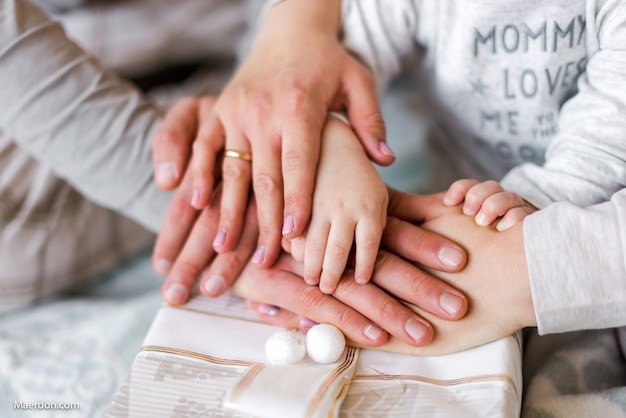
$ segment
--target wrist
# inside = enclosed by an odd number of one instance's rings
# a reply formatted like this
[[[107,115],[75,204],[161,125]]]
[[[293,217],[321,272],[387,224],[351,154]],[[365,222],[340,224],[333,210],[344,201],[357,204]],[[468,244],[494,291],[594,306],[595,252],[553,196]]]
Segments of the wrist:
[[[312,30],[318,35],[327,35],[337,39],[340,30],[341,22],[341,0],[314,1],[306,0],[273,0],[268,2],[262,16],[262,21],[261,32],[266,32],[266,29],[273,33],[284,33],[294,30],[301,34],[303,31]]]

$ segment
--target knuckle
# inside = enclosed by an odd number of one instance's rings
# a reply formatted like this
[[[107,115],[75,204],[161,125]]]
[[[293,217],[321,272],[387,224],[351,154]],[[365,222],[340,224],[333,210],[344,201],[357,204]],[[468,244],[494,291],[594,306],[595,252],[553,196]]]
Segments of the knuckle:
[[[348,329],[354,326],[355,322],[355,316],[353,311],[350,307],[346,307],[338,312],[333,319],[334,325],[341,329]]]
[[[177,267],[178,273],[177,275],[182,278],[186,281],[193,281],[197,280],[201,273],[202,268],[198,266],[194,261],[182,259],[179,263],[176,267]]]
[[[335,258],[340,259],[348,254],[350,247],[347,246],[339,243],[334,243],[330,245],[329,245],[327,249],[328,254],[332,257]]]
[[[386,300],[378,307],[378,313],[383,321],[393,321],[397,320],[399,316],[399,312],[397,303],[391,300]]]
[[[308,90],[299,80],[294,79],[287,81],[285,95],[283,103],[288,114],[293,115],[301,114],[310,98],[309,88]]]
[[[205,153],[207,149],[207,145],[205,141],[201,140],[195,140],[192,146],[192,149],[193,155],[203,154]],[[202,160],[198,161],[201,162],[201,161]]]
[[[236,182],[241,180],[245,180],[247,177],[247,170],[242,164],[238,164],[234,163],[236,164],[226,163],[223,166],[222,173],[222,177],[225,182]]]
[[[499,183],[497,181],[493,180],[488,180],[484,182],[484,186],[489,190],[496,190],[501,191],[503,190]]]
[[[196,209],[192,207],[189,203],[189,199],[178,198],[173,200],[170,207],[171,213],[172,218],[177,219],[182,219],[180,220],[192,218],[196,213]]]
[[[246,112],[252,119],[258,123],[265,121],[270,112],[271,108],[272,101],[270,92],[264,90],[261,90],[248,94],[246,101]]]
[[[165,128],[159,130],[155,136],[152,142],[152,147],[154,151],[158,151],[160,148],[171,149],[178,145],[179,141],[177,136],[169,129]]]
[[[264,196],[268,194],[275,195],[281,188],[281,184],[280,180],[275,178],[269,174],[264,172],[254,173],[253,180],[253,184],[254,190],[257,196]]]
[[[380,244],[380,239],[377,238],[381,235],[371,235],[359,240],[357,243],[357,247],[360,249],[370,252],[370,251],[374,251],[378,249]],[[382,230],[380,232],[382,235]]]
[[[306,252],[322,253],[325,249],[326,245],[326,242],[322,240],[310,238],[306,238]]]
[[[317,286],[307,286],[300,292],[298,296],[298,300],[299,306],[301,306],[305,315],[310,312],[316,312],[321,305],[324,295],[319,291]]]
[[[306,208],[310,209],[312,202],[312,194],[300,190],[296,191],[293,191],[286,194],[284,198],[285,202],[285,208],[294,208],[299,207]]]
[[[308,161],[306,157],[299,150],[295,149],[291,149],[284,152],[282,159],[283,170],[290,171],[298,171],[304,168],[308,168]]]
[[[414,277],[409,281],[409,290],[411,295],[417,300],[431,300],[428,298],[435,298],[435,289],[432,284],[432,282],[426,278],[422,277]]]

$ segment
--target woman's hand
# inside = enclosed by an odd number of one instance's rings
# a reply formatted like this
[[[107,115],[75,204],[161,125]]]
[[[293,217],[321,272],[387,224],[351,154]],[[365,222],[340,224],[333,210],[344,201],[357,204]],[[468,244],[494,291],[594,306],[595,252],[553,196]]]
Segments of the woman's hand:
[[[371,73],[346,52],[338,41],[340,1],[314,2],[306,0],[291,0],[276,5],[268,11],[249,56],[217,100],[213,114],[204,116],[202,133],[193,145],[193,191],[189,199],[198,210],[211,203],[215,186],[214,159],[215,150],[223,145],[235,158],[225,158],[223,164],[223,190],[218,239],[213,240],[214,249],[220,253],[231,251],[239,242],[251,180],[259,208],[260,237],[253,260],[264,267],[270,266],[279,255],[281,237],[294,238],[304,231],[310,216],[315,176],[319,155],[321,133],[328,110],[347,111],[352,125],[370,157],[379,164],[388,165],[395,159],[385,141],[385,132]],[[179,151],[173,150],[165,155],[155,153],[155,160],[181,180],[190,148]],[[158,182],[165,187],[173,187],[173,182]]]

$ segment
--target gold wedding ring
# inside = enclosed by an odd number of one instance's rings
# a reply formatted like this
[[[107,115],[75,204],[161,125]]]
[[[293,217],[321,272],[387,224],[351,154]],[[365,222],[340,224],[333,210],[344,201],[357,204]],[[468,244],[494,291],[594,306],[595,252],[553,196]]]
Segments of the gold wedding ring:
[[[228,149],[224,151],[225,158],[226,157],[228,157],[240,159],[245,161],[252,162],[252,154],[247,152],[229,149]]]

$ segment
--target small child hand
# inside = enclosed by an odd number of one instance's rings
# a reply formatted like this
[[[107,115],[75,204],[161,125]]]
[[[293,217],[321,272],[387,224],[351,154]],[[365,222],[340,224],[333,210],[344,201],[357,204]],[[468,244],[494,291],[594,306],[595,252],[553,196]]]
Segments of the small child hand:
[[[304,280],[310,284],[319,284],[320,290],[325,293],[333,293],[344,271],[354,243],[356,248],[355,261],[355,280],[361,284],[367,283],[372,276],[383,230],[385,225],[388,199],[387,188],[371,163],[350,127],[337,119],[328,118],[322,141],[322,148],[313,200],[312,217],[307,229],[304,252]],[[300,241],[292,239],[292,249],[297,256]]]
[[[444,196],[444,205],[453,206],[463,202],[463,213],[469,216],[474,216],[476,224],[482,226],[490,225],[500,218],[496,226],[497,231],[506,230],[522,220],[528,215],[537,210],[515,193],[504,190],[498,182],[491,180],[482,183],[472,179],[461,179],[452,184]]]

